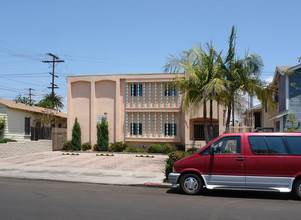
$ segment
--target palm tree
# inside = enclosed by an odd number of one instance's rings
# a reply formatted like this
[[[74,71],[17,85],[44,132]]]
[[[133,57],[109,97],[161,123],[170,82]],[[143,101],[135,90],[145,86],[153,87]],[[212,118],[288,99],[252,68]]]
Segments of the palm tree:
[[[63,108],[64,106],[63,102],[63,98],[55,93],[54,94],[53,99],[52,97],[52,93],[50,93],[43,96],[45,97],[36,105],[38,106],[46,108],[54,109],[58,110]]]
[[[201,45],[196,45],[188,51],[184,51],[179,57],[173,56],[170,57],[164,69],[165,72],[178,73],[184,70],[185,78],[177,78],[171,83],[182,91],[184,94],[184,100],[183,104],[185,110],[198,107],[199,103],[203,103],[204,134],[206,143],[213,139],[212,110],[212,104],[213,100],[219,100],[219,94],[225,89],[223,79],[218,71],[217,54],[212,43],[207,43],[205,49],[202,49]],[[207,119],[207,101],[210,100],[210,132],[208,132]]]
[[[235,96],[239,95],[241,92],[244,93],[252,94],[259,89],[261,85],[261,81],[259,78],[263,65],[261,57],[255,54],[245,55],[245,58],[239,59],[236,55],[235,49],[236,45],[236,31],[233,25],[229,39],[229,46],[227,54],[224,60],[220,55],[218,56],[219,70],[223,76],[226,82],[225,86],[228,92],[224,93],[223,100],[227,109],[227,113],[226,128],[225,133],[229,133],[229,127],[230,123],[231,113],[232,111],[232,123],[234,126],[234,116],[235,100]]]

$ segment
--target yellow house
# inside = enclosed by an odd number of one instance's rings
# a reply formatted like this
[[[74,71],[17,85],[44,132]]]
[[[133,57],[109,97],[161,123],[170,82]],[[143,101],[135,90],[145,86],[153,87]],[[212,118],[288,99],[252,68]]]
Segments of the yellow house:
[[[184,113],[182,106],[182,94],[173,88],[168,87],[166,84],[176,77],[183,77],[183,74],[122,74],[120,75],[94,75],[72,76],[67,77],[68,99],[68,124],[67,136],[70,141],[72,134],[72,129],[76,117],[81,127],[82,137],[82,142],[90,142],[94,145],[97,141],[96,130],[97,123],[100,122],[102,117],[106,117],[109,125],[109,142],[116,142],[121,141],[126,143],[131,146],[135,146],[148,145],[154,143],[161,143],[182,144],[188,148],[194,146],[199,147],[205,145],[204,136],[203,132],[204,128],[203,109],[201,105],[196,109]],[[224,131],[223,120],[223,107],[214,102],[213,123],[214,121],[214,135],[217,136]],[[209,112],[209,105],[207,111]]]

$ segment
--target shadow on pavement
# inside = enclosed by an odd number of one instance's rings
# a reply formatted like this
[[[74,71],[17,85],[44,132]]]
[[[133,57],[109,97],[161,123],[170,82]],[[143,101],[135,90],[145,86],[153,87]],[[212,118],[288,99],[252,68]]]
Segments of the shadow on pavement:
[[[200,195],[195,195],[193,196],[210,197],[221,197],[238,198],[255,199],[284,200],[297,200],[293,194],[291,193],[268,192],[252,191],[247,191],[227,190],[209,190],[205,189]],[[180,194],[184,196],[192,196],[186,194],[181,191],[179,187],[177,188],[173,188],[166,191],[167,194]]]

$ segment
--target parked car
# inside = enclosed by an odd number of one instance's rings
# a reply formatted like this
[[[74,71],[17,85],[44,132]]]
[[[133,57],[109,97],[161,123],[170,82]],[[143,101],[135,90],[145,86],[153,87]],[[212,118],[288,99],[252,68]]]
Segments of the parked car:
[[[194,154],[180,160],[175,163],[173,168],[173,172],[169,174],[169,181],[175,187],[179,184],[181,189],[188,194],[199,194],[204,188],[211,189],[252,190],[266,191],[289,192],[293,191],[301,200],[301,133],[233,133],[222,135]]]

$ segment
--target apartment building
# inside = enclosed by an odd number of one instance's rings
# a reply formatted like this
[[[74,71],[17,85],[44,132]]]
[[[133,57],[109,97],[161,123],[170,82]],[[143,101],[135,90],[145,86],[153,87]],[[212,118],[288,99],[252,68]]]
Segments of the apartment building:
[[[68,139],[71,139],[72,133],[72,129],[76,116],[81,126],[82,136],[82,142],[90,142],[94,145],[97,141],[96,130],[96,125],[104,116],[109,123],[109,142],[115,142],[122,141],[131,146],[135,146],[148,145],[154,143],[158,143],[185,144],[187,148],[194,146],[200,147],[205,145],[204,138],[204,131],[203,108],[201,104],[198,108],[191,108],[188,112],[184,112],[182,105],[182,95],[180,91],[167,84],[176,77],[184,77],[184,74],[129,74],[113,75],[94,75],[72,76],[67,77],[68,97]],[[214,135],[217,136],[224,130],[223,121],[223,107],[214,102],[213,120],[214,124]],[[207,112],[209,116],[209,103]]]

